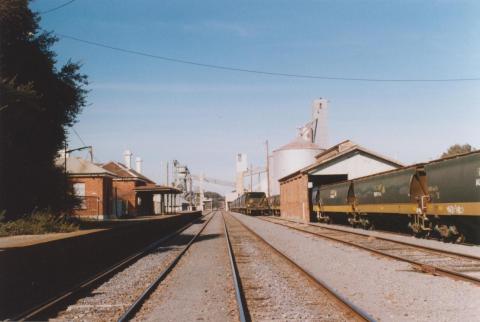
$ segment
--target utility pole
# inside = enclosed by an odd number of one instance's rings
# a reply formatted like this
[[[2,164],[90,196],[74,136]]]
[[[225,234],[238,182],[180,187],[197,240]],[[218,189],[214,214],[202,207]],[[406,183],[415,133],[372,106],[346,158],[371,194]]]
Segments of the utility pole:
[[[270,197],[270,175],[269,158],[269,143],[267,139],[265,143],[266,145],[266,166],[267,184],[267,197]]]
[[[169,163],[167,160],[166,167],[166,185],[169,186]]]
[[[67,158],[68,154],[75,151],[79,151],[87,149],[89,150],[90,157],[92,162],[93,162],[93,150],[92,146],[86,146],[78,148],[68,150],[68,145],[66,140],[65,138],[64,147],[64,164],[65,184],[65,196],[64,194],[66,204],[68,197],[68,183],[67,162]]]
[[[251,162],[250,167],[250,192],[253,192],[253,165]]]
[[[204,174],[203,171],[200,177],[200,205],[199,207],[201,211],[203,211],[204,197]]]

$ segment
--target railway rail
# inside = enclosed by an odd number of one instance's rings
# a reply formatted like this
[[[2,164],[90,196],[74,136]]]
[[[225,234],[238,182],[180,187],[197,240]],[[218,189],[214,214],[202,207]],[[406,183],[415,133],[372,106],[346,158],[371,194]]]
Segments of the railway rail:
[[[148,297],[156,288],[168,275],[173,269],[190,247],[200,235],[216,213],[212,213],[206,221],[198,232],[191,239],[183,248],[179,253],[170,263],[160,274],[144,291],[134,302],[132,305],[127,308],[127,309],[118,320],[118,322],[122,322],[129,321],[141,307]]]
[[[143,249],[115,264],[96,275],[88,279],[69,290],[45,302],[19,314],[12,318],[6,320],[9,321],[18,321],[45,320],[60,311],[68,305],[76,300],[81,298],[98,286],[105,282],[116,274],[128,267],[140,259],[146,256],[166,242],[173,239],[203,218],[205,218],[212,213],[208,213],[200,218],[185,225],[174,232],[152,243]],[[203,229],[208,223],[208,219],[201,229]],[[197,237],[196,235],[193,239]]]
[[[237,303],[240,322],[246,322],[251,320],[246,303],[245,294],[244,296],[243,290],[240,279],[237,265],[235,259],[235,257],[229,235],[226,222],[222,212],[222,216],[224,220],[224,231],[227,247],[232,274],[232,277],[235,290],[235,295]]]
[[[357,232],[351,232],[332,227],[319,226],[311,223],[301,223],[291,220],[274,217],[256,217],[262,220],[287,227],[307,234],[341,243],[394,259],[406,262],[413,264],[416,270],[437,275],[442,275],[480,285],[480,257],[452,252],[453,251],[441,250],[416,244],[394,240],[384,237],[371,236]]]
[[[332,314],[325,319],[334,320],[375,321],[368,314],[304,269],[284,253],[276,248],[240,221],[233,216],[222,213],[225,223],[225,233],[228,245],[240,316],[241,321],[250,321],[254,319],[272,319],[268,312],[271,302],[279,306],[279,310],[286,309],[267,294],[257,291],[264,287],[260,281],[255,271],[255,277],[242,275],[245,270],[237,268],[257,261],[264,256],[268,257],[269,262],[275,262],[275,256],[285,265],[289,266],[288,276],[282,276],[283,280],[293,279],[295,283],[301,284],[301,280],[307,280],[316,291],[320,291],[322,295],[315,297],[315,302],[323,298],[324,303],[311,302],[307,304],[332,313],[321,312],[324,314]],[[258,244],[258,242],[268,250],[255,258],[255,251],[242,250],[244,244],[253,243]],[[301,300],[307,302],[308,296],[300,296]],[[276,292],[282,297],[289,297],[282,292]],[[262,315],[254,314],[260,309]],[[268,277],[275,275],[269,272]],[[284,319],[290,317],[280,316]],[[279,312],[273,312],[273,314],[279,314]],[[274,315],[273,320],[278,317]],[[262,272],[257,273],[262,276]]]

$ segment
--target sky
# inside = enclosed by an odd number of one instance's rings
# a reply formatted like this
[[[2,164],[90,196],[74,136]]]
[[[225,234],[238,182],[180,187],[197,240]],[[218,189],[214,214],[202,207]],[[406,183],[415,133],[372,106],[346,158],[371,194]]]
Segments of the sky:
[[[295,78],[212,69],[115,51],[60,37],[55,46],[59,66],[70,59],[82,63],[82,70],[90,79],[88,101],[74,128],[87,145],[93,145],[96,161],[103,162],[111,160],[122,161],[124,149],[129,149],[143,160],[144,174],[161,183],[161,162],[176,159],[187,165],[193,173],[233,181],[235,174],[235,157],[238,152],[246,153],[250,162],[260,167],[265,163],[265,139],[273,150],[292,140],[300,126],[309,121],[313,99],[321,97],[329,100],[328,125],[330,146],[348,138],[370,149],[408,164],[435,159],[453,143],[468,143],[480,149],[480,81],[436,82],[372,82]],[[317,75],[331,77],[393,79],[431,79],[480,78],[480,2],[451,0],[331,1],[231,1],[77,0],[59,9],[41,15],[41,28],[57,33],[128,50],[201,63],[280,73]],[[43,12],[64,4],[67,0],[37,0],[30,5],[33,10]],[[84,145],[71,130],[68,143],[72,148]],[[226,189],[211,187],[222,193]]]

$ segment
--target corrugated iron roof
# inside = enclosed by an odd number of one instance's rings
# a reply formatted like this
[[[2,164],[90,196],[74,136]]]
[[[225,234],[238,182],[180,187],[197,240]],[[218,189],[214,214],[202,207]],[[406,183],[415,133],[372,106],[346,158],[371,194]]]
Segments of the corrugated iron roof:
[[[166,193],[173,194],[180,194],[182,191],[176,188],[167,186],[159,185],[148,185],[146,186],[138,187],[134,189],[134,191],[139,192],[146,192],[166,194]]]
[[[155,182],[147,177],[139,173],[133,169],[129,169],[124,165],[121,163],[113,161],[107,163],[102,165],[103,168],[113,173],[119,177],[121,178],[134,179],[145,181],[145,182],[154,184]]]
[[[105,176],[109,176],[116,177],[115,174],[89,161],[79,157],[67,157],[67,173],[74,175],[81,175],[88,176],[86,175]],[[55,162],[58,167],[64,167],[65,158],[61,157],[57,158]]]

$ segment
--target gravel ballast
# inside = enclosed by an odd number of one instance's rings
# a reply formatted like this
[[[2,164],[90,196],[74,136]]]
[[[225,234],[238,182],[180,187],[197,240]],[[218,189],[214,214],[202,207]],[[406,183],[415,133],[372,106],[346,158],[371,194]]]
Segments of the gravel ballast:
[[[332,296],[325,290],[312,281],[302,272],[275,252],[261,240],[247,230],[236,220],[226,214],[226,219],[232,246],[235,256],[248,310],[253,321],[349,321],[353,319],[352,311],[339,304],[338,300]]]
[[[152,294],[135,317],[134,320],[160,321],[239,321],[238,313],[224,233],[222,216],[218,212],[196,241],[182,258],[174,269]]]
[[[120,317],[123,313],[173,259],[189,241],[202,227],[204,221],[200,221],[195,223],[180,234],[174,238],[168,241],[151,253],[141,258],[134,263],[117,274],[91,292],[85,297],[78,300],[75,304],[69,305],[67,309],[61,312],[55,317],[50,319],[52,321],[113,321]]]
[[[428,247],[439,250],[445,250],[458,253],[467,255],[472,256],[480,257],[480,245],[466,245],[450,243],[440,241],[432,239],[427,239],[417,238],[413,236],[409,236],[398,234],[379,231],[373,231],[357,228],[353,228],[345,226],[337,225],[332,225],[317,223],[315,223],[316,226],[329,228],[333,228],[345,231],[363,234],[370,236],[376,237],[380,237],[407,243]]]
[[[458,281],[445,277],[421,273],[414,270],[410,264],[378,256],[349,246],[319,238],[255,218],[237,214],[233,215],[238,218],[275,247],[284,252],[301,266],[309,271],[317,278],[322,280],[379,321],[476,321],[480,315],[480,288],[469,282]]]

